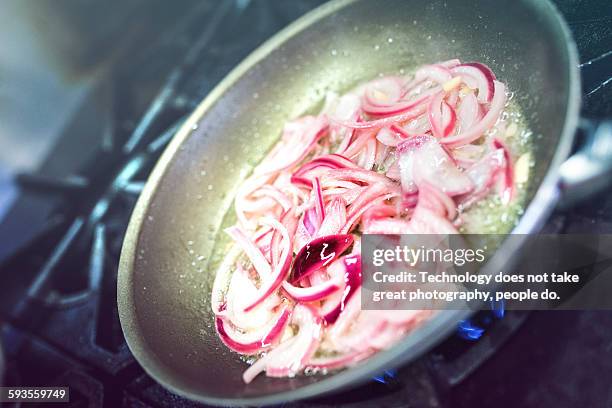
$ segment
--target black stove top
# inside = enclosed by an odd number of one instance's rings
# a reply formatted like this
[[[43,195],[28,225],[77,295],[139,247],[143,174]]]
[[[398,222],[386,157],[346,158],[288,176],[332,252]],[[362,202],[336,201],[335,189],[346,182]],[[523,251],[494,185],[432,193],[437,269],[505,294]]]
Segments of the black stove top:
[[[121,242],[132,207],[155,160],[187,114],[228,71],[261,42],[321,1],[270,2],[239,1],[185,1],[187,13],[157,37],[130,55],[130,64],[118,64],[108,70],[91,90],[38,172],[16,177],[21,193],[0,226],[0,314],[3,318],[2,340],[6,359],[5,383],[11,385],[69,385],[72,406],[141,407],[197,406],[166,391],[145,374],[133,358],[123,339],[116,309],[116,274]],[[375,407],[459,406],[611,407],[612,392],[605,378],[612,376],[612,314],[603,312],[505,312],[481,312],[453,336],[415,363],[397,370],[381,373],[369,383],[349,391],[314,400],[290,403],[286,407],[332,406]],[[558,0],[557,5],[566,16],[577,41],[583,63],[609,54],[612,43],[612,8],[607,1]],[[549,223],[564,232],[612,232],[612,192],[607,192],[569,213],[555,213]],[[598,118],[612,116],[612,89],[609,72],[586,72],[583,115]]]

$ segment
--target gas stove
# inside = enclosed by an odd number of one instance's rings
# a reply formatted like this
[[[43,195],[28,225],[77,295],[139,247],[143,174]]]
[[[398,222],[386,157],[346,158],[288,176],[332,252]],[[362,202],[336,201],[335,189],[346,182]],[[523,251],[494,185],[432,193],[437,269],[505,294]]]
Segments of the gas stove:
[[[70,406],[141,407],[200,406],[170,393],[145,374],[128,350],[120,328],[116,304],[117,264],[124,232],[133,206],[156,159],[191,110],[230,69],[268,37],[322,1],[269,2],[240,0],[222,2],[184,1],[185,11],[156,36],[133,42],[121,61],[106,67],[86,93],[71,122],[63,130],[38,171],[16,175],[19,194],[0,226],[0,311],[5,359],[5,385],[60,385],[70,387]],[[354,389],[312,400],[287,403],[285,407],[368,407],[581,406],[604,407],[612,405],[612,394],[604,379],[612,374],[612,315],[605,312],[505,312],[498,308],[461,323],[456,334],[409,366],[384,372]],[[607,1],[556,1],[574,33],[585,68],[591,60],[610,58],[612,8]],[[612,232],[612,190],[580,207],[552,216],[547,227],[560,232]],[[612,89],[610,73],[584,70],[584,116],[599,118],[612,116]]]

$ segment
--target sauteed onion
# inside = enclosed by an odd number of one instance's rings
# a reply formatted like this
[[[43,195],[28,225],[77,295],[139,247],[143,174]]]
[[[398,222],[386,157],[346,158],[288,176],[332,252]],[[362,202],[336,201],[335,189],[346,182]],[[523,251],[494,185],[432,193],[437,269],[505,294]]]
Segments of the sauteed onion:
[[[507,101],[506,87],[485,64],[450,61],[420,67],[411,78],[390,76],[373,80],[340,97],[334,97],[318,115],[303,116],[286,124],[280,140],[240,187],[234,201],[238,223],[225,231],[234,241],[218,271],[212,297],[217,331],[224,344],[234,351],[251,357],[254,362],[244,373],[243,380],[248,383],[262,372],[274,377],[289,377],[304,372],[322,371],[350,366],[378,351],[389,347],[431,315],[430,311],[373,311],[360,309],[361,261],[359,240],[362,233],[423,234],[457,234],[465,211],[491,194],[498,194],[504,204],[509,204],[515,195],[513,158],[504,140],[502,117]]]

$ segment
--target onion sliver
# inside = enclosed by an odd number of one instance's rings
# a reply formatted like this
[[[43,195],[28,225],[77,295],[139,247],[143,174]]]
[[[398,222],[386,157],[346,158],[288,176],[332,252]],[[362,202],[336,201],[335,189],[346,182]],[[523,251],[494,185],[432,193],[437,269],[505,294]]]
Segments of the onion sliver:
[[[340,197],[335,197],[328,205],[326,211],[326,216],[318,230],[315,238],[332,235],[339,234],[346,221],[346,202]]]
[[[472,92],[463,97],[458,109],[458,115],[460,130],[461,131],[468,129],[473,125],[479,120],[480,112],[480,107],[476,97]]]
[[[353,239],[352,235],[337,234],[337,235],[324,236],[315,239],[300,249],[296,256],[293,264],[290,283],[295,283],[306,277],[316,270],[326,266],[336,259],[353,243]]]
[[[459,65],[452,68],[451,71],[453,74],[466,75],[470,76],[476,80],[478,87],[478,100],[481,102],[490,102],[497,91],[494,86],[494,82],[496,78],[494,74],[489,67],[484,64],[476,62],[471,62]]]
[[[439,143],[444,139],[440,140],[430,137],[423,137],[411,147],[404,147],[400,157],[400,163],[402,186],[404,192],[414,192],[414,185],[418,186],[421,181],[427,182],[437,187],[450,196],[464,194],[472,190],[473,186],[470,178],[466,175],[457,167],[452,159]]]
[[[310,188],[315,177],[319,177],[326,172],[327,169],[348,168],[357,168],[357,166],[349,159],[339,154],[330,154],[312,160],[302,166],[292,175],[291,180],[292,183],[300,184]]]
[[[480,137],[489,129],[494,126],[503,111],[506,99],[505,90],[505,86],[500,82],[494,81],[495,92],[491,104],[489,111],[485,115],[476,125],[468,129],[462,129],[461,133],[441,139],[440,142],[451,148],[455,148],[472,142]]]
[[[513,174],[508,174],[508,167],[507,162],[509,155],[504,148],[498,148],[486,154],[486,155],[480,160],[467,169],[466,173],[471,179],[475,187],[473,191],[469,194],[460,198],[460,204],[463,209],[467,208],[475,202],[485,196],[489,190],[499,179],[500,174],[503,178],[502,181],[504,186],[502,190],[502,198],[506,204],[512,198],[513,180]]]
[[[221,317],[216,317],[216,329],[223,343],[232,350],[244,354],[255,354],[273,345],[281,336],[291,314],[291,310],[288,306],[284,306],[272,321],[269,327],[253,332],[242,333],[227,322]]]
[[[291,260],[292,248],[292,240],[285,226],[276,220],[270,218],[266,218],[262,220],[263,225],[268,225],[281,232],[282,237],[281,242],[285,245],[281,253],[279,261],[274,270],[269,278],[264,280],[256,298],[251,304],[245,307],[244,311],[247,312],[255,307],[268,297],[272,293],[278,289],[282,283],[289,269]]]
[[[292,323],[297,325],[299,329],[298,333],[292,338],[288,340],[286,346],[283,342],[275,349],[271,351],[259,361],[255,362],[250,368],[246,370],[243,376],[244,381],[248,383],[260,372],[264,370],[268,376],[275,377],[291,376],[301,371],[315,352],[318,346],[321,330],[321,323],[308,306],[302,305],[297,305],[293,312],[292,319]],[[263,359],[263,363],[259,362]]]
[[[305,287],[301,287],[295,286],[286,281],[282,285],[283,288],[291,298],[299,302],[311,302],[321,300],[326,298],[333,294],[341,288],[341,284],[337,282],[328,281],[315,286]]]
[[[403,113],[375,120],[359,122],[357,121],[346,121],[331,119],[332,120],[339,125],[355,129],[378,129],[384,126],[399,122],[403,122],[419,116],[426,111],[426,104],[420,104]]]
[[[434,65],[427,65],[420,68],[416,71],[415,76],[416,79],[419,80],[429,79],[440,84],[443,84],[452,79],[452,75],[450,70],[446,67],[442,65],[436,64]]]
[[[269,278],[272,272],[270,265],[263,254],[254,242],[250,240],[242,230],[237,226],[233,226],[226,229],[225,231],[243,250],[251,262],[258,273],[261,279]]]
[[[313,190],[315,194],[316,199],[315,204],[316,213],[319,219],[319,224],[324,220],[325,216],[325,207],[321,185],[319,178],[315,178],[313,184]]]
[[[345,308],[347,303],[361,286],[362,279],[361,270],[361,258],[359,254],[345,256],[333,263],[328,269],[329,274],[334,277],[344,276],[344,287],[342,293],[335,299],[331,299],[322,305],[321,310],[321,316],[326,324],[333,324],[341,313]]]
[[[217,269],[214,280],[211,297],[211,305],[213,312],[217,315],[225,314],[223,309],[225,304],[224,297],[224,293],[231,278],[233,272],[232,270],[234,264],[243,251],[238,245],[232,245],[232,246]]]
[[[509,150],[505,144],[500,140],[496,138],[492,142],[494,148],[502,150],[504,156],[503,169],[503,174],[501,195],[502,203],[507,204],[512,200],[514,193],[514,172],[512,164],[512,160],[510,155]]]
[[[331,370],[348,366],[351,366],[371,355],[375,350],[369,350],[364,352],[355,351],[331,357],[319,357],[310,359],[306,365],[312,369]]]

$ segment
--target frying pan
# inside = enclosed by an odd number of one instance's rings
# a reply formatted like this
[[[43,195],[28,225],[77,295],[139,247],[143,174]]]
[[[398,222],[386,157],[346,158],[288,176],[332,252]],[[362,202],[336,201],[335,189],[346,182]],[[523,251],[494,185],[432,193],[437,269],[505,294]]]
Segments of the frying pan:
[[[240,376],[247,365],[217,339],[209,299],[215,269],[207,265],[231,204],[236,187],[275,142],[284,122],[320,104],[327,90],[343,92],[375,76],[455,57],[465,61],[485,61],[514,92],[531,130],[537,135],[532,187],[528,193],[530,204],[513,232],[525,234],[537,231],[560,199],[571,195],[576,186],[587,186],[611,168],[610,132],[597,131],[587,147],[568,160],[579,121],[580,86],[577,54],[573,40],[559,13],[548,1],[522,0],[502,3],[493,0],[459,1],[419,0],[338,0],[327,4],[302,17],[261,46],[229,74],[199,106],[175,136],[153,170],[133,212],[123,246],[118,279],[118,306],[125,337],[134,356],[151,376],[174,393],[203,402],[220,405],[263,405],[309,397],[356,385],[384,370],[413,360],[449,334],[470,311],[444,311],[392,347],[353,367],[327,376],[301,376],[279,379],[261,376],[246,386]],[[504,242],[485,268],[503,269],[518,248],[515,240]],[[592,152],[604,143],[604,155]],[[585,163],[599,166],[586,172]]]

